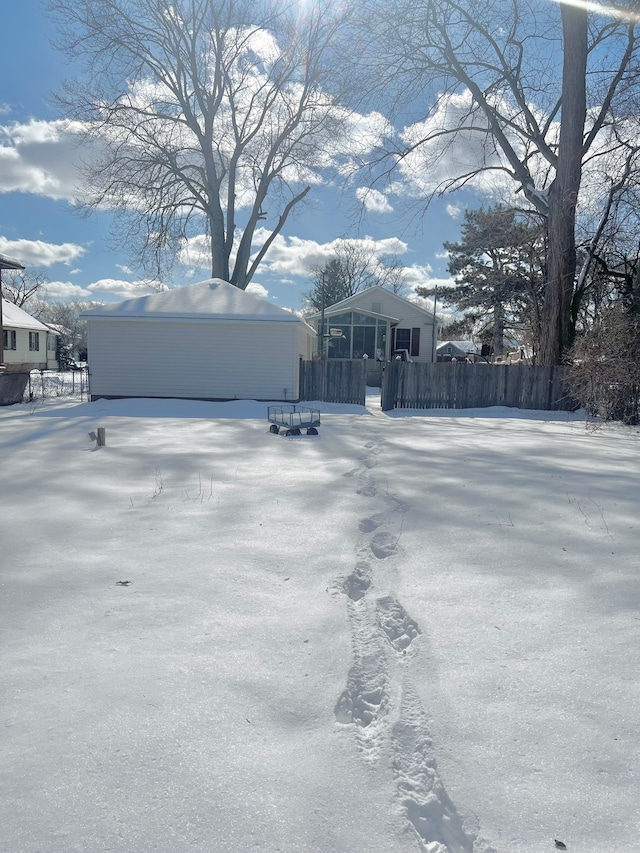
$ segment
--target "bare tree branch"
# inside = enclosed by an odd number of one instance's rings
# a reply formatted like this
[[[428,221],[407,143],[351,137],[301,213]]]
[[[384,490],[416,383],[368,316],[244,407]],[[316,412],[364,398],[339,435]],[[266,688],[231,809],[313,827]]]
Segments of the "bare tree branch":
[[[171,263],[191,238],[206,233],[211,255],[210,272],[245,289],[255,271],[248,249],[252,243],[258,222],[273,222],[273,229],[279,231],[293,206],[307,197],[310,176],[332,166],[327,144],[345,133],[346,110],[339,105],[340,74],[331,74],[333,53],[351,12],[337,10],[326,0],[313,0],[303,14],[297,3],[274,0],[171,0],[49,0],[48,8],[61,27],[60,47],[85,66],[81,79],[67,83],[57,98],[66,113],[85,125],[82,141],[91,144],[83,173],[90,191],[83,208],[88,211],[110,208],[120,213],[120,223],[140,240],[139,260],[157,270]]]

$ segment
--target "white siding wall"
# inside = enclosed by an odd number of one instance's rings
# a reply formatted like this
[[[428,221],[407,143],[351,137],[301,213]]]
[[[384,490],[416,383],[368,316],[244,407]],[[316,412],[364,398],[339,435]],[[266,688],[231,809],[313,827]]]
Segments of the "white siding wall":
[[[299,359],[307,360],[311,360],[315,352],[317,336],[313,331],[307,329],[302,325],[297,327],[296,338],[296,358],[299,363]]]
[[[47,353],[46,348],[47,332],[41,330],[38,332],[39,336],[39,348],[36,352],[29,349],[29,330],[22,328],[15,328],[16,340],[16,350],[4,349],[4,361],[6,365],[23,365],[26,370],[38,368],[44,370],[47,366]],[[9,330],[12,328],[5,325],[5,329]]]
[[[298,398],[298,354],[305,343],[298,335],[301,326],[296,324],[232,323],[185,320],[148,321],[88,318],[88,340],[91,392],[92,396],[124,396],[277,400]]]

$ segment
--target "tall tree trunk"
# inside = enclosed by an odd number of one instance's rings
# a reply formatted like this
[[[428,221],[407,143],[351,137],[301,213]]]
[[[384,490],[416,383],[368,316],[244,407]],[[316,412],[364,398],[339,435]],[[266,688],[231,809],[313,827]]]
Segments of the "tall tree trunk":
[[[494,305],[493,314],[492,350],[494,355],[499,356],[503,354],[504,348],[504,312],[502,302],[496,301]]]
[[[218,204],[212,204],[214,210],[209,212],[210,247],[211,255],[211,277],[229,281],[229,260],[225,245],[225,239],[224,216]]]
[[[586,109],[587,17],[587,9],[561,3],[564,51],[562,90],[562,106],[556,175],[549,193],[547,279],[543,308],[540,353],[539,360],[541,364],[550,366],[560,362],[566,349],[572,342],[571,302],[576,270],[575,226],[577,197],[580,185],[583,139]]]

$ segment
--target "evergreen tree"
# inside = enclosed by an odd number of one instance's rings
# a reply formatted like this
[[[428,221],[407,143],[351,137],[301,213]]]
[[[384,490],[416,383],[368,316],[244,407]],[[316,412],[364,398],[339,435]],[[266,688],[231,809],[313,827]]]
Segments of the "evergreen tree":
[[[482,208],[465,212],[460,242],[448,242],[443,245],[449,254],[448,270],[455,278],[456,286],[437,292],[442,304],[470,314],[478,323],[477,335],[481,338],[490,337],[494,355],[503,353],[505,333],[511,333],[536,351],[540,338],[540,319],[544,274],[543,260],[545,255],[544,229],[512,209],[498,205],[487,209]],[[421,296],[432,296],[434,292],[432,288],[418,287],[415,291]]]

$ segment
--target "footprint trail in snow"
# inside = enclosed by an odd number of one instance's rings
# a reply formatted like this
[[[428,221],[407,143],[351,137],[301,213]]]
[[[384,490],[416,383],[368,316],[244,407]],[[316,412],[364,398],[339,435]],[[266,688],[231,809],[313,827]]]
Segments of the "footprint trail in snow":
[[[421,628],[390,589],[400,570],[402,516],[412,507],[397,496],[380,487],[376,481],[374,471],[385,442],[368,435],[360,459],[361,466],[344,475],[354,478],[354,491],[371,510],[359,522],[359,539],[356,551],[357,559],[349,576],[336,579],[336,589],[345,595],[352,645],[352,661],[348,671],[346,685],[336,703],[335,718],[339,725],[351,728],[363,761],[371,765],[387,764],[394,783],[393,813],[415,839],[418,850],[428,853],[490,853],[492,848],[467,831],[439,776],[426,715],[411,681],[411,668],[419,657]]]

